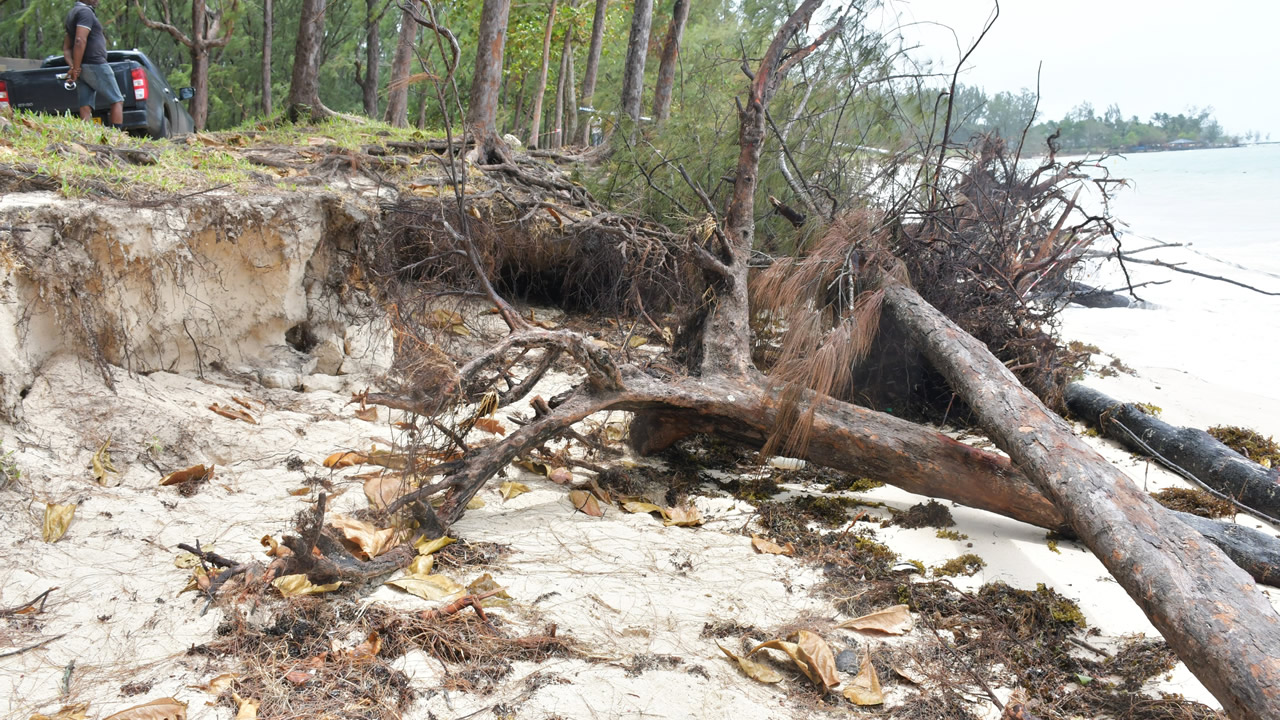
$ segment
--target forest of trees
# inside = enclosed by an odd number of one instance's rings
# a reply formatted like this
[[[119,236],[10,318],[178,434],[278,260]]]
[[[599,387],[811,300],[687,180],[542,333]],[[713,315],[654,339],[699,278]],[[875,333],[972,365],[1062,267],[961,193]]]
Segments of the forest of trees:
[[[311,100],[337,112],[366,115],[398,126],[439,127],[443,120],[431,83],[452,61],[446,48],[412,16],[430,22],[429,13],[458,39],[455,81],[478,102],[472,82],[477,49],[492,45],[499,20],[503,33],[493,110],[496,134],[513,133],[525,143],[543,147],[589,143],[590,128],[614,117],[661,122],[680,112],[692,113],[681,125],[724,128],[740,72],[736,58],[761,51],[762,30],[783,18],[784,8],[757,0],[692,3],[687,0],[541,0],[529,3],[459,0],[413,5],[379,0],[104,0],[98,11],[113,47],[142,49],[167,73],[172,84],[197,88],[190,109],[198,127],[219,130],[262,119],[281,111],[285,103]],[[932,133],[935,102],[945,88],[931,80],[894,78],[889,71],[896,51],[877,36],[855,28],[844,33],[845,41],[809,61],[800,74],[800,97],[783,98],[774,118],[780,138],[789,137],[797,124],[808,134],[801,144],[827,147],[817,157],[797,147],[782,172],[822,172],[841,147],[868,146],[901,149]],[[982,133],[996,133],[1015,144],[1024,138],[1028,154],[1044,152],[1046,137],[1057,132],[1056,146],[1063,151],[1118,150],[1155,146],[1181,139],[1209,145],[1234,143],[1205,107],[1176,114],[1159,113],[1144,121],[1112,105],[1100,114],[1085,102],[1059,120],[1031,119],[1037,104],[1032,91],[985,93],[980,87],[958,86],[954,98],[952,139],[963,143]],[[3,0],[0,4],[0,56],[39,57],[59,52],[68,0]],[[297,69],[315,67],[313,85],[295,88]],[[497,13],[486,36],[482,11]],[[313,56],[294,63],[303,47]],[[597,115],[574,111],[579,107],[595,107]]]

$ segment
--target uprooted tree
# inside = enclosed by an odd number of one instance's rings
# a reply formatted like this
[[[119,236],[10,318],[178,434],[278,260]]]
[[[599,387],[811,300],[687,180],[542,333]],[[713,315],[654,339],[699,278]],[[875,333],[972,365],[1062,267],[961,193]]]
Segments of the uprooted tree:
[[[1084,182],[1079,164],[1047,162],[1028,174],[995,143],[982,145],[962,172],[948,174],[945,129],[937,164],[916,162],[923,207],[866,208],[843,216],[802,257],[778,259],[752,283],[756,224],[755,199],[769,104],[789,71],[838,31],[838,24],[810,42],[799,41],[821,0],[807,0],[785,20],[754,72],[738,114],[739,155],[725,215],[695,186],[708,218],[679,237],[651,223],[611,213],[562,176],[513,160],[480,167],[504,180],[492,191],[467,195],[457,143],[447,143],[445,164],[454,175],[454,199],[417,210],[405,207],[406,234],[374,265],[392,294],[395,284],[436,287],[416,310],[399,303],[398,353],[403,364],[399,390],[362,399],[418,414],[422,431],[407,461],[415,488],[390,504],[387,513],[409,513],[427,535],[441,535],[464,514],[467,503],[499,470],[559,437],[578,437],[575,425],[601,411],[630,411],[630,443],[641,453],[659,451],[693,432],[706,432],[940,497],[1074,532],[1104,564],[1233,718],[1280,718],[1280,619],[1251,579],[1202,534],[1154,503],[1074,435],[1011,371],[1053,404],[1059,359],[1029,298],[1059,281],[1092,240],[1107,234],[1105,217],[1071,221],[1076,200],[1066,185]],[[631,361],[579,332],[541,328],[500,296],[501,274],[523,264],[529,273],[554,273],[625,303],[656,327],[645,308],[672,296],[690,312],[674,342],[683,364]],[[851,402],[869,391],[866,379],[888,373],[904,375],[906,392],[930,387],[980,422],[1012,461],[954,442],[932,430]],[[460,297],[489,302],[510,331],[458,368],[421,333],[412,318],[430,315],[431,299]],[[524,399],[558,362],[574,366],[575,387],[549,399],[532,398],[533,416],[496,443],[473,447],[467,438],[478,417]],[[324,539],[323,506],[292,544],[300,571],[327,577],[386,571],[385,567],[316,566],[311,549],[328,542],[325,558],[341,557],[340,547]],[[523,223],[538,214],[552,216],[566,242],[522,245],[494,240],[495,227]],[[473,133],[481,160],[489,160],[492,125]],[[779,347],[759,353],[752,334],[779,334]],[[927,358],[929,369],[909,370],[915,356]],[[406,561],[407,553],[388,553],[382,564]]]

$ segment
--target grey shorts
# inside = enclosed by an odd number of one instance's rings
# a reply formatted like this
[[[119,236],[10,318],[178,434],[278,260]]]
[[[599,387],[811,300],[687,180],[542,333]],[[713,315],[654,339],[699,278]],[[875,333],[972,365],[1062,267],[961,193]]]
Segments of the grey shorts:
[[[110,104],[122,102],[124,98],[117,84],[113,73],[109,64],[82,64],[78,85],[78,98],[80,106],[95,107],[97,93],[101,92]]]

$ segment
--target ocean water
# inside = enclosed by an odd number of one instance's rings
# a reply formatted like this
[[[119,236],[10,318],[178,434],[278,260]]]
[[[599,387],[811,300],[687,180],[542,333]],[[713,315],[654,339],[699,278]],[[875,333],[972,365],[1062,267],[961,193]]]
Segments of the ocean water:
[[[1133,283],[1161,282],[1135,291],[1146,302],[1140,307],[1117,309],[1068,308],[1062,315],[1064,337],[1090,342],[1156,381],[1160,392],[1188,396],[1191,416],[1236,424],[1249,424],[1266,433],[1280,435],[1280,296],[1266,296],[1235,285],[1148,265],[1127,264]],[[1222,277],[1275,293],[1280,291],[1280,155],[1280,144],[1240,148],[1140,154],[1105,161],[1113,176],[1127,178],[1131,185],[1117,192],[1110,209],[1121,225],[1121,243],[1128,252],[1149,246],[1157,241],[1180,245],[1136,253],[1139,258],[1182,264],[1185,268]],[[1080,279],[1098,287],[1123,287],[1124,275],[1114,261],[1092,269]],[[1122,397],[1126,400],[1161,403],[1160,398]],[[1097,248],[1112,248],[1114,240],[1102,239]]]

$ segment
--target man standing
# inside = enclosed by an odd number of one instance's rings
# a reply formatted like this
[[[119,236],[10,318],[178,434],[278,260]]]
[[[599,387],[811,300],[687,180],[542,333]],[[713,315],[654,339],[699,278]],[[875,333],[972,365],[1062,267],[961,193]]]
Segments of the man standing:
[[[123,121],[123,96],[107,63],[106,41],[102,26],[95,13],[100,0],[78,0],[66,17],[63,52],[69,66],[68,80],[78,83],[79,114],[83,120],[90,121],[95,104],[97,93],[101,92],[111,102],[110,123],[115,127],[119,127]]]

